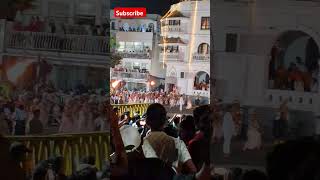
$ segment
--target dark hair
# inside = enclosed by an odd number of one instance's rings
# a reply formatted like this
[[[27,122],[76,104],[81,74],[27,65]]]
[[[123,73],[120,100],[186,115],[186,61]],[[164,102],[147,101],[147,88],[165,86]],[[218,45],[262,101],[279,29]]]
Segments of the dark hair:
[[[61,169],[62,167],[63,169],[64,158],[61,156],[57,156],[59,157],[53,157],[49,158],[48,162],[52,165],[52,170],[56,173],[58,174]]]
[[[166,116],[166,109],[161,104],[157,103],[153,104],[151,104],[148,108],[146,112],[146,121],[147,125],[152,129],[150,130],[158,131],[162,130],[162,129],[166,122],[167,121]]]
[[[320,159],[320,144],[312,139],[302,139],[300,140],[289,141],[283,144],[276,146],[274,150],[267,156],[267,173],[270,179],[275,180],[297,180],[316,179],[320,179],[320,169],[319,165]]]
[[[86,168],[82,170],[77,172],[73,175],[71,176],[70,180],[97,180],[96,172],[97,174],[97,172],[95,168]]]
[[[202,115],[205,113],[209,112],[209,108],[210,109],[208,105],[204,105],[200,106],[194,109],[193,114],[193,116],[196,127],[199,122],[201,114]]]
[[[208,137],[206,138],[210,138],[212,131],[212,126],[213,118],[212,120],[213,114],[211,111],[209,106],[208,105],[204,105],[199,107],[194,110],[194,120],[196,128],[204,133]]]
[[[42,161],[40,161],[36,166],[33,172],[32,176],[32,180],[41,180],[45,179],[49,165],[48,161],[46,160]]]
[[[250,170],[248,171],[247,171],[243,174],[242,179],[243,180],[267,180],[267,178],[266,174],[258,170]]]
[[[40,114],[40,110],[38,109],[37,109],[33,111],[34,116],[35,115],[39,115]]]
[[[95,165],[96,158],[93,156],[88,156],[84,157],[81,161],[83,163],[91,165]]]
[[[193,117],[189,115],[190,116],[186,116],[186,117],[180,124],[180,128],[179,135],[182,140],[186,143],[190,141],[193,137],[195,133],[195,126],[194,122]]]

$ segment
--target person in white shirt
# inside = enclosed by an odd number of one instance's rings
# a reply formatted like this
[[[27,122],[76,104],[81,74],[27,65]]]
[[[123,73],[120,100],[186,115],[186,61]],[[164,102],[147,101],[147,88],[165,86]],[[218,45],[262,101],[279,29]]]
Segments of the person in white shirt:
[[[160,134],[165,132],[162,132],[164,127],[167,120],[167,116],[165,108],[160,104],[151,104],[148,108],[146,114],[146,121],[147,125],[151,128],[150,132],[148,132],[146,137],[144,139],[142,147],[143,151],[144,154],[146,158],[158,158],[158,157],[155,150],[153,149],[157,148],[152,146],[152,143],[149,142],[149,136],[150,136],[155,133],[156,134]],[[174,140],[176,148],[178,151],[178,160],[172,164],[176,168],[178,168],[179,163],[186,167],[189,173],[195,173],[197,170],[192,160],[189,152],[185,144],[182,140],[175,138],[172,137]]]
[[[181,94],[179,101],[179,109],[181,113],[183,109],[184,101],[183,97]]]
[[[222,127],[223,127],[224,142],[223,146],[223,150],[225,157],[228,157],[230,154],[230,147],[232,138],[235,132],[235,126],[231,112],[232,108],[232,106],[228,106],[227,109],[227,111],[224,116],[223,123]]]

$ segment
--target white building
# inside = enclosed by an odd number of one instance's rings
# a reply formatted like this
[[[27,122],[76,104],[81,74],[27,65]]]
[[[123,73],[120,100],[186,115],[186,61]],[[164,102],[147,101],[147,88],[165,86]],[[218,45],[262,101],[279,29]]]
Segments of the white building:
[[[195,96],[199,95],[203,97],[209,97],[210,95],[209,79],[210,69],[210,1],[206,0],[201,1],[182,1],[179,3],[172,5],[169,11],[161,18],[161,34],[162,38],[159,43],[160,49],[160,61],[166,68],[166,82],[165,86],[167,91],[171,91],[176,88],[181,94]],[[204,88],[198,85],[203,82]]]
[[[105,87],[106,77],[101,76],[101,74],[106,74],[106,67],[108,63],[107,57],[109,49],[109,43],[106,37],[93,35],[89,33],[91,29],[89,25],[103,26],[104,24],[108,24],[109,14],[107,13],[108,5],[106,0],[70,0],[66,1],[62,0],[35,0],[33,9],[17,13],[16,20],[22,23],[22,26],[28,26],[32,17],[38,17],[44,22],[45,30],[40,32],[16,31],[14,28],[14,23],[2,20],[0,24],[0,60],[3,62],[13,57],[18,60],[36,60],[40,57],[50,63],[53,67],[50,78],[54,83],[57,88],[68,89],[72,88],[80,81],[85,85],[89,85],[95,88],[100,88]],[[56,33],[50,33],[49,22],[54,22],[56,26]],[[64,23],[65,33],[61,30]]]
[[[320,14],[320,1],[274,0],[255,0],[251,1],[239,0],[230,1],[220,0],[216,0],[215,6],[211,8],[215,15],[214,24],[214,40],[215,44],[214,49],[215,52],[214,75],[217,80],[217,95],[222,98],[225,102],[230,102],[237,99],[244,105],[259,107],[278,108],[281,102],[288,100],[289,109],[301,112],[302,116],[298,117],[299,113],[290,117],[299,119],[303,122],[314,119],[314,115],[320,113],[320,105],[319,86],[309,82],[311,77],[320,80],[318,71],[318,65],[320,41],[320,25],[318,21]],[[303,75],[302,88],[295,87],[291,84],[287,82],[287,75],[283,75],[280,65],[283,65],[285,72],[289,72],[290,63],[296,63],[300,69],[299,64],[297,64],[296,57],[300,58],[302,63]],[[272,112],[269,118],[272,121]],[[315,127],[311,124],[310,128]],[[314,131],[310,130],[309,134]],[[312,89],[311,93],[308,89]]]
[[[148,90],[150,89],[149,79],[150,75],[160,78],[164,78],[163,72],[163,68],[161,68],[160,63],[158,59],[158,45],[160,30],[160,15],[152,14],[147,14],[146,18],[126,19],[114,18],[114,13],[113,9],[110,13],[111,21],[110,20],[111,25],[110,26],[111,36],[115,37],[117,47],[115,47],[116,50],[123,58],[121,62],[117,67],[110,70],[112,80],[122,80],[126,82],[126,87],[130,90],[136,89],[141,90],[141,89]],[[122,68],[121,72],[118,68]]]

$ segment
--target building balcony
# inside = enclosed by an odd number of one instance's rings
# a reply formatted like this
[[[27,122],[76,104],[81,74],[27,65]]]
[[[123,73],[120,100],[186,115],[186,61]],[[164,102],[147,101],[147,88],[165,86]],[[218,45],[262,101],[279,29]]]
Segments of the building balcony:
[[[169,52],[165,53],[161,52],[160,55],[159,59],[162,63],[163,60],[170,61],[177,61],[182,62],[184,58],[182,53],[176,52]]]
[[[104,55],[108,54],[109,50],[109,43],[107,37],[95,36],[81,35],[57,34],[42,32],[15,31],[7,31],[6,41],[5,48],[8,49],[17,49],[39,51],[53,52],[68,53],[78,54],[97,55]]]
[[[143,53],[127,52],[118,52],[119,54],[122,58],[126,58],[141,59],[150,59],[151,57],[151,53],[152,55],[151,51],[148,53]]]
[[[279,108],[280,104],[285,101],[287,100],[288,101],[288,105],[291,109],[307,111],[314,111],[317,107],[316,105],[318,101],[318,95],[317,93],[303,92],[292,91],[284,90],[277,90],[267,89],[265,95],[265,103],[269,105],[276,108]]]
[[[206,90],[193,90],[193,96],[198,96],[199,95],[201,97],[208,97],[209,99],[210,95],[210,89]]]
[[[149,77],[149,73],[132,72],[120,71],[113,69],[111,69],[111,78],[114,79],[121,79],[129,81],[147,81]]]
[[[210,54],[204,54],[194,53],[193,56],[193,61],[198,62],[206,61],[210,61]]]
[[[165,26],[162,26],[161,29],[161,34],[166,33],[187,33],[187,29],[186,26],[179,25],[181,26],[175,25],[169,25]]]

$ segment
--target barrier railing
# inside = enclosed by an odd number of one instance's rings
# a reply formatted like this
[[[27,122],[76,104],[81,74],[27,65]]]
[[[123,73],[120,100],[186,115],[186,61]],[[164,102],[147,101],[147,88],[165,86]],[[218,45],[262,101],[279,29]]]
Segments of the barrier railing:
[[[78,165],[81,158],[88,156],[94,156],[96,159],[96,166],[100,171],[104,162],[110,155],[110,132],[94,132],[96,133],[76,134],[64,134],[44,136],[8,136],[7,138],[12,142],[16,141],[24,143],[32,152],[27,154],[27,159],[32,161],[29,163],[28,169],[33,169],[37,163],[43,160],[47,160],[51,156],[63,156],[64,160],[65,174],[70,175],[76,170]]]
[[[107,38],[98,36],[76,35],[64,35],[48,33],[40,32],[24,32],[12,31],[8,33],[7,44],[7,48],[20,49],[34,50],[51,51],[57,51],[65,53],[93,54],[98,55],[103,55],[107,54],[109,50],[109,46]]]
[[[41,136],[7,136],[10,142],[18,141],[26,145],[32,152],[27,154],[27,159],[29,160],[27,169],[33,169],[40,161],[45,160],[52,156],[62,156],[64,159],[65,174],[70,175],[76,170],[78,165],[81,158],[88,156],[94,156],[96,160],[95,164],[98,169],[101,170],[104,162],[103,161],[108,159],[111,153],[110,144],[110,132],[93,132],[95,133],[71,134],[61,134]],[[123,113],[129,110],[132,117],[134,112],[139,112],[140,116],[146,111],[149,104],[116,104],[112,106],[119,109],[119,113]]]
[[[119,114],[124,114],[122,113],[129,111],[130,113],[131,118],[133,116],[135,112],[139,112],[140,115],[142,115],[147,109],[149,105],[150,104],[144,103],[140,103],[142,104],[115,104],[111,105],[115,108],[119,108],[118,109]]]

